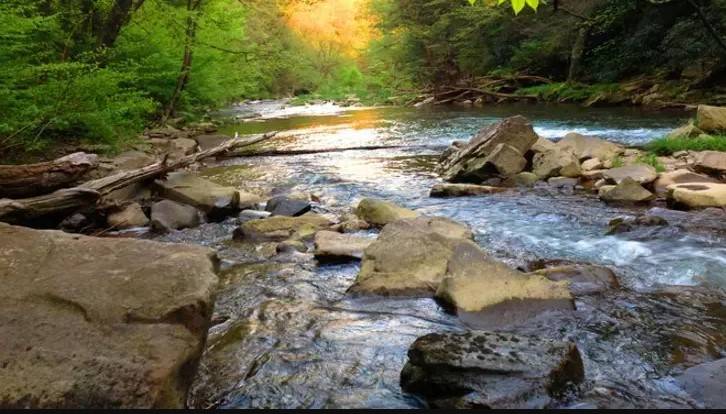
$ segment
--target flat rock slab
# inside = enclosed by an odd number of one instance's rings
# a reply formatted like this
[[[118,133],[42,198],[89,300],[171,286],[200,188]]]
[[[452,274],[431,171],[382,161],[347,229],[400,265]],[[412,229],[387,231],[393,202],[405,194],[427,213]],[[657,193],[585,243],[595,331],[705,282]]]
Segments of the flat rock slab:
[[[161,231],[169,231],[195,227],[200,224],[200,213],[195,207],[179,203],[169,200],[162,200],[152,205],[151,212],[151,225],[154,230]]]
[[[726,358],[702,364],[689,368],[681,375],[675,378],[681,387],[695,399],[703,404],[705,409],[726,409]]]
[[[451,197],[476,196],[481,195],[485,195],[503,192],[507,190],[505,188],[471,184],[461,184],[441,183],[433,186],[429,196],[438,198]]]
[[[578,159],[582,160],[596,158],[603,160],[610,160],[614,158],[619,154],[623,153],[624,149],[620,146],[611,142],[592,136],[587,136],[575,133],[570,133],[557,142],[557,146],[562,149],[572,151]]]
[[[697,174],[685,169],[679,169],[672,171],[663,173],[659,175],[654,185],[656,193],[663,194],[667,193],[670,185],[678,184],[699,183],[717,183],[718,181],[708,176]]]
[[[0,224],[0,278],[4,286],[0,293],[0,408],[184,408],[187,392],[202,352],[213,307],[213,294],[216,287],[215,258],[211,250],[199,247],[128,239],[108,239],[73,235],[57,231],[40,231]]]
[[[187,172],[175,172],[169,174],[167,180],[157,180],[156,184],[162,197],[178,202],[191,205],[209,214],[216,214],[232,210],[239,208],[240,196],[238,190],[232,187],[224,187],[216,184]]]
[[[275,197],[268,200],[265,210],[269,212],[274,216],[300,216],[310,211],[312,207],[310,203],[306,200],[292,198],[284,196]]]
[[[320,231],[315,234],[314,242],[315,246],[315,250],[314,254],[317,260],[324,263],[334,263],[361,260],[364,254],[364,250],[374,242],[374,239],[350,234],[346,234],[330,231]]]
[[[328,228],[332,225],[331,221],[324,217],[316,214],[309,213],[302,216],[296,217],[277,216],[261,219],[251,220],[243,223],[234,231],[234,238],[238,240],[261,241],[283,241],[291,238],[295,238],[299,239],[314,235],[317,231]]]
[[[401,372],[401,385],[404,390],[421,396],[434,408],[457,408],[528,409],[545,408],[554,400],[564,394],[575,384],[582,382],[584,378],[584,367],[576,344],[527,336],[518,336],[507,333],[496,333],[481,331],[464,333],[430,334],[417,339],[411,346],[408,352],[409,360]]]
[[[629,177],[626,177],[616,185],[606,185],[599,188],[598,193],[599,198],[605,201],[609,202],[629,204],[638,204],[650,202],[655,198],[655,195],[643,187],[636,181]]]
[[[668,186],[668,198],[677,203],[693,209],[713,207],[726,207],[726,184],[718,183],[693,183],[689,184],[679,184]]]
[[[722,175],[726,175],[726,152],[714,151],[703,151],[699,152],[693,153],[694,159],[694,167],[697,171],[717,176]]]
[[[629,178],[640,184],[647,184],[655,181],[657,177],[657,173],[655,169],[648,165],[635,164],[627,166],[609,169],[603,173],[604,178],[613,182],[618,185],[627,178]]]

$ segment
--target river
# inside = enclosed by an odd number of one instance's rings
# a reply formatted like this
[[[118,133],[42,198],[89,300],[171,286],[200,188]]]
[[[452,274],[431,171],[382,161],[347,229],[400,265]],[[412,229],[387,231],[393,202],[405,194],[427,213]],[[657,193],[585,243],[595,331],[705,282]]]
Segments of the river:
[[[726,232],[702,226],[667,226],[611,236],[604,235],[609,219],[635,215],[644,209],[610,207],[591,195],[563,193],[546,188],[456,199],[429,199],[429,188],[439,181],[433,171],[438,154],[454,140],[467,140],[479,129],[508,115],[521,114],[531,119],[539,135],[556,139],[571,131],[593,135],[629,145],[642,145],[681,124],[689,114],[653,112],[630,108],[589,109],[564,105],[501,105],[484,108],[366,108],[346,109],[330,104],[291,109],[276,101],[236,106],[220,114],[227,119],[246,118],[226,125],[222,132],[244,134],[285,131],[265,146],[279,150],[337,149],[331,152],[286,156],[247,157],[222,160],[201,172],[214,182],[276,194],[299,190],[317,195],[316,211],[341,215],[363,197],[383,198],[428,215],[445,216],[470,225],[483,249],[518,268],[536,259],[561,259],[607,265],[616,271],[625,289],[616,293],[578,299],[576,312],[553,316],[518,327],[514,331],[576,341],[584,357],[587,379],[580,394],[561,404],[565,407],[690,407],[693,403],[674,386],[671,376],[685,366],[724,355],[725,303],[689,286],[705,285],[726,286]],[[430,299],[350,298],[345,292],[356,276],[358,265],[318,266],[306,256],[274,256],[274,246],[251,245],[230,240],[236,219],[162,236],[161,240],[203,244],[215,248],[222,259],[222,281],[207,349],[190,400],[191,406],[227,408],[391,408],[422,407],[424,403],[400,390],[398,377],[411,342],[426,333],[468,329],[458,318],[445,313]],[[385,147],[373,150],[339,150],[363,146]],[[681,291],[663,291],[663,286],[684,286]]]

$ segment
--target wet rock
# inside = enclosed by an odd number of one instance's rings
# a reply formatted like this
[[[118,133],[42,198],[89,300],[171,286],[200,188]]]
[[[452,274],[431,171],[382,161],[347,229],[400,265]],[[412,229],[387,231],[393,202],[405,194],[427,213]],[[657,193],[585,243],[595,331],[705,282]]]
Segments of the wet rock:
[[[326,218],[316,214],[309,213],[298,217],[277,216],[256,220],[251,220],[241,224],[234,232],[234,238],[238,240],[265,241],[283,241],[292,238],[300,239],[312,236],[316,231],[323,229],[328,228],[333,224]]]
[[[121,209],[108,215],[107,222],[110,226],[116,229],[126,229],[146,226],[150,221],[138,203],[131,203]]]
[[[229,140],[234,139],[231,137],[226,135],[216,134],[212,134],[208,135],[201,135],[194,137],[201,150],[204,151],[218,146]]]
[[[483,129],[465,146],[441,161],[438,170],[444,180],[454,182],[480,182],[493,176],[502,175],[512,175],[522,171],[527,162],[523,155],[528,151],[538,138],[528,120],[521,116],[514,116],[506,119]]]
[[[314,242],[315,248],[314,255],[319,262],[329,263],[332,262],[345,262],[357,260],[361,260],[364,254],[364,250],[373,243],[374,239],[329,231],[320,231],[315,234]]]
[[[689,368],[682,374],[676,377],[678,384],[696,400],[703,404],[703,408],[710,409],[725,409],[726,407],[726,374],[726,357],[715,361],[702,364]]]
[[[156,159],[152,156],[144,152],[138,151],[128,151],[123,153],[122,153],[112,159],[112,162],[117,169],[124,171],[138,169],[152,164],[156,162]]]
[[[0,358],[3,379],[0,383],[0,408],[184,408],[189,387],[203,350],[213,306],[212,297],[217,285],[213,252],[204,248],[180,244],[169,244],[121,238],[95,238],[68,234],[56,231],[40,231],[0,224],[0,267],[3,271],[3,288],[0,292]]]
[[[614,272],[606,267],[594,265],[573,264],[545,268],[532,273],[544,277],[552,281],[565,281],[569,282],[568,288],[573,296],[591,295],[601,293],[608,290],[621,288]]]
[[[91,222],[86,215],[80,213],[76,213],[66,218],[60,223],[59,227],[64,231],[69,232],[79,232],[85,227],[92,223]]]
[[[240,203],[240,193],[236,188],[220,186],[209,181],[187,172],[175,172],[169,174],[167,180],[158,180],[155,182],[161,196],[168,199],[196,207],[208,214],[216,215],[221,214],[226,214],[238,208]]]
[[[646,203],[654,199],[655,195],[641,186],[638,182],[629,177],[625,177],[620,183],[614,186],[610,185],[606,185],[599,188],[598,195],[602,200],[610,202],[631,203]]]
[[[680,205],[684,205],[690,208],[695,209],[713,207],[726,207],[726,184],[718,183],[695,183],[693,184],[676,184],[668,187],[668,199],[673,202]]]
[[[660,174],[654,185],[656,193],[661,194],[666,194],[668,191],[668,187],[675,184],[702,183],[716,183],[718,181],[708,176],[697,174],[685,169],[680,169]]]
[[[371,225],[364,220],[359,219],[358,217],[353,214],[348,213],[344,215],[339,223],[331,227],[332,232],[333,231],[345,233],[351,233],[363,230],[367,230],[371,228]]]
[[[418,213],[408,209],[401,207],[389,202],[381,200],[366,198],[359,203],[355,210],[355,214],[361,219],[372,225],[380,227],[392,222],[402,219],[417,217]]]
[[[539,181],[539,177],[535,174],[530,172],[522,172],[508,178],[504,181],[503,185],[510,187],[531,187],[535,185]]]
[[[312,207],[310,203],[306,200],[292,198],[283,196],[279,196],[268,200],[267,205],[265,209],[274,216],[300,216],[310,211]]]
[[[163,232],[195,227],[199,225],[201,221],[200,217],[200,213],[195,207],[179,203],[169,200],[163,200],[153,204],[151,210],[151,226],[154,230]]]
[[[670,132],[666,137],[672,139],[685,138],[694,138],[704,134],[704,131],[695,126],[693,123],[688,123],[688,124],[680,127]]]
[[[661,217],[652,215],[640,215],[634,218],[627,218],[619,217],[612,220],[608,223],[608,229],[606,234],[609,235],[624,233],[632,231],[639,227],[646,226],[644,227],[664,226],[668,225],[668,221]]]
[[[582,172],[578,159],[571,151],[567,150],[554,149],[546,151],[542,153],[535,154],[533,161],[533,168],[532,172],[539,177],[544,179],[555,176],[578,177]]]
[[[417,218],[399,220],[385,226],[376,241],[365,250],[360,271],[350,292],[361,294],[375,294],[387,296],[433,296],[439,284],[447,272],[447,267],[456,247],[463,243],[472,243],[473,235],[467,227],[445,218],[435,217],[419,217]]]
[[[476,331],[467,333],[430,334],[417,339],[411,346],[408,352],[409,359],[401,374],[401,385],[404,390],[422,396],[432,408],[444,408],[467,409],[475,408],[510,409],[524,409],[545,408],[568,392],[572,386],[584,381],[584,367],[576,344],[527,336],[517,336],[512,334]]]
[[[270,217],[271,213],[267,211],[253,210],[242,210],[238,216],[241,221],[248,221],[258,219],[262,219]]]
[[[655,181],[658,175],[655,169],[649,165],[635,164],[611,169],[604,172],[603,176],[607,179],[616,184],[620,184],[624,179],[629,178],[640,184],[647,184]]]
[[[484,195],[507,191],[504,188],[471,184],[463,184],[441,183],[433,186],[430,193],[430,197],[438,197],[442,198],[447,197],[454,197],[471,196]]]
[[[703,151],[691,153],[694,157],[694,168],[696,171],[711,175],[718,177],[726,177],[726,152],[714,151]]]
[[[583,162],[581,166],[583,171],[588,171],[599,170],[603,168],[603,164],[601,160],[598,158],[592,158]]]
[[[623,148],[617,144],[595,137],[582,135],[575,133],[569,133],[564,138],[557,142],[557,146],[564,150],[573,152],[579,160],[584,160],[593,158],[597,158],[601,160],[610,160],[623,152]]]
[[[292,239],[281,242],[276,245],[276,251],[278,254],[293,253],[297,252],[300,253],[306,253],[308,249],[306,245],[303,241],[299,240]]]
[[[553,282],[539,275],[528,275],[517,271],[500,262],[489,257],[474,243],[461,243],[454,247],[445,275],[435,294],[436,300],[446,308],[459,314],[465,322],[478,328],[494,329],[522,322],[548,310],[574,310],[574,304],[566,282]]]
[[[726,107],[720,107],[704,105],[699,105],[697,109],[696,121],[695,126],[706,132],[713,133],[724,131],[726,131]]]
[[[559,177],[553,177],[548,180],[548,184],[553,187],[558,188],[573,190],[578,185],[579,181],[577,178]]]

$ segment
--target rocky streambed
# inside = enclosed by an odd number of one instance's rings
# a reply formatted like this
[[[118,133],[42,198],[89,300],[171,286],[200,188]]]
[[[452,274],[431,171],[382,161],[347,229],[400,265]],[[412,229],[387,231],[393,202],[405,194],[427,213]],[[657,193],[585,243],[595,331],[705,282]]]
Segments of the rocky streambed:
[[[425,112],[389,108],[296,116],[287,108],[279,119],[272,114],[228,127],[246,134],[285,129],[266,156],[221,159],[154,184],[155,200],[118,218],[127,230],[107,233],[178,244],[142,244],[126,248],[140,265],[127,273],[131,258],[113,271],[151,293],[125,306],[126,312],[98,311],[94,304],[54,285],[40,289],[42,301],[31,291],[21,291],[12,300],[72,310],[96,330],[124,327],[189,330],[189,355],[168,361],[167,380],[141,375],[158,399],[69,400],[69,405],[174,406],[189,386],[187,405],[200,408],[359,408],[480,407],[668,408],[723,407],[721,389],[726,340],[726,231],[721,210],[676,211],[661,197],[648,204],[607,202],[581,178],[573,186],[562,180],[594,158],[575,156],[576,169],[558,162],[569,155],[558,150],[551,169],[533,185],[508,178],[535,168],[531,146],[573,131],[608,139],[585,149],[640,143],[681,123],[679,117],[589,110],[552,115],[537,107],[498,108],[502,113],[484,114],[473,111]],[[465,140],[514,110],[533,119],[534,131],[524,131],[527,150],[509,144],[524,160],[524,166],[510,148],[498,147],[496,159],[507,163],[501,171],[486,160],[466,185],[442,183],[441,153],[455,140]],[[212,315],[205,311],[212,300],[198,284],[212,282],[203,266],[213,266],[206,250],[174,251],[180,243],[210,247],[220,261]],[[176,280],[180,271],[196,282],[187,285],[194,293],[167,294],[162,281]],[[148,261],[160,263],[153,280],[139,279]],[[54,255],[62,254],[71,241],[55,241]],[[196,333],[210,325],[203,351]],[[144,348],[144,357],[155,362],[156,348]],[[601,187],[620,184],[603,173]],[[653,180],[637,184],[657,195]],[[40,405],[13,399],[5,406]],[[156,341],[182,334],[156,332]],[[143,310],[152,303],[169,304],[155,310]],[[67,382],[89,389],[82,378]],[[99,245],[101,258],[114,248]],[[145,257],[154,251],[165,252],[162,258]],[[22,325],[26,319],[11,316],[11,322]],[[126,365],[128,373],[139,373],[137,367]],[[62,405],[52,398],[45,406]],[[218,140],[215,135],[195,142]],[[176,384],[172,394],[164,384]],[[134,387],[138,395],[153,395]]]

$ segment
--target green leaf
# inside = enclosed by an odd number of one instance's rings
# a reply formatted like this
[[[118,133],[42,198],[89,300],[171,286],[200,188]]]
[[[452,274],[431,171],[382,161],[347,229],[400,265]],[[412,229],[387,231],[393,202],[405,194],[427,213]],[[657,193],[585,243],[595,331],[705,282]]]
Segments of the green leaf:
[[[515,14],[519,14],[525,6],[526,0],[511,0],[512,6],[515,13]]]

